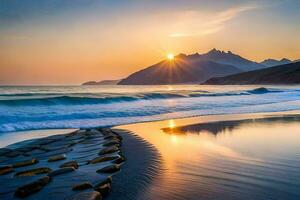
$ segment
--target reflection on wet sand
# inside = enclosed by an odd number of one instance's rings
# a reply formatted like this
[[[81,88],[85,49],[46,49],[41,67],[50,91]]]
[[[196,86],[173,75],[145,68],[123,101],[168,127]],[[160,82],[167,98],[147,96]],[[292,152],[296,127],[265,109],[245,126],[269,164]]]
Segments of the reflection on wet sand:
[[[155,146],[161,155],[163,163],[163,172],[149,188],[147,192],[143,193],[140,199],[212,199],[216,200],[233,199],[285,199],[289,200],[300,199],[300,148],[300,115],[272,116],[260,115],[211,116],[135,124],[123,126],[119,128],[127,129],[137,134]]]
[[[168,134],[178,134],[178,135],[190,133],[194,133],[198,134],[202,132],[207,132],[212,134],[215,135],[226,132],[226,131],[231,132],[235,129],[237,129],[242,126],[246,126],[250,124],[263,124],[267,125],[267,124],[271,125],[276,122],[277,123],[288,123],[300,121],[300,117],[296,115],[292,115],[294,116],[287,116],[271,117],[267,118],[249,119],[230,121],[226,121],[214,122],[195,124],[183,126],[180,126],[176,127],[175,124],[174,120],[169,120],[169,126],[165,128],[162,128],[163,132],[167,133]]]

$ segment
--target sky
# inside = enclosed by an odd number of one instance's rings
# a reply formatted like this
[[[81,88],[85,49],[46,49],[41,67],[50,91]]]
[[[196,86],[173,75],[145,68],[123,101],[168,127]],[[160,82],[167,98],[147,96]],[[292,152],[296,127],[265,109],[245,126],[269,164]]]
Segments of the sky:
[[[261,61],[267,58],[280,59],[284,57],[291,59],[300,59],[300,0],[294,0],[162,0],[36,0],[0,0],[0,85],[75,85],[89,80],[118,79],[126,77],[131,73],[156,63],[164,59],[168,53],[180,54],[204,53],[214,48],[226,51],[231,51],[244,57],[256,61]]]

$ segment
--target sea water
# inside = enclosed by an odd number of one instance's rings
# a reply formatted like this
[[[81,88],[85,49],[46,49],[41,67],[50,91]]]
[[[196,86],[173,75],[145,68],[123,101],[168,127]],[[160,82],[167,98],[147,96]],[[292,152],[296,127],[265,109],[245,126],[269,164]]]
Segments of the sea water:
[[[0,134],[8,134],[9,132],[42,129],[79,128],[99,127],[174,118],[178,118],[202,115],[238,113],[266,112],[296,110],[300,110],[300,85],[288,86],[216,86],[194,85],[179,85],[171,86],[165,85],[163,86],[21,86],[4,86],[0,87]]]

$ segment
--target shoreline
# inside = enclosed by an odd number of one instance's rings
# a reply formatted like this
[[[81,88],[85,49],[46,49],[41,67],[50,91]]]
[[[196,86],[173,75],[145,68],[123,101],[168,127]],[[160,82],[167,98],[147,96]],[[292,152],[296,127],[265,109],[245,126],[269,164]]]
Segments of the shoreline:
[[[110,129],[88,129],[84,130],[78,130],[64,134],[54,135],[29,141],[19,143],[15,148],[0,148],[0,184],[6,184],[6,187],[0,189],[0,198],[9,199],[25,198],[30,199],[85,199],[101,199],[109,194],[111,190],[112,179],[111,176],[119,172],[125,159],[121,152],[122,138],[118,132]]]
[[[143,127],[144,124],[155,126],[155,124],[165,124],[164,127],[172,126],[173,122],[177,127],[185,126],[197,123],[204,123],[228,121],[234,121],[246,119],[257,119],[269,117],[295,115],[299,115],[300,111],[295,110],[293,111],[282,112],[260,113],[234,114],[230,115],[211,115],[192,117],[176,119],[147,122],[142,122],[131,124],[116,126],[111,128],[112,131],[115,131],[122,136],[123,142],[121,147],[122,155],[126,157],[126,162],[122,164],[121,171],[117,173],[113,176],[112,191],[105,199],[113,200],[114,199],[151,199],[151,193],[160,189],[154,186],[160,182],[161,174],[165,169],[164,164],[165,160],[161,155],[159,148],[149,140],[138,132],[132,131],[129,127]],[[60,135],[51,135],[54,137]],[[17,144],[13,144],[8,146],[13,146]]]
[[[162,163],[161,157],[159,153],[155,147],[145,140],[136,134],[132,132],[125,130],[121,129],[117,129],[123,138],[122,152],[126,159],[126,162],[123,164],[121,172],[115,175],[114,175],[112,184],[113,188],[112,192],[107,198],[108,200],[112,200],[116,199],[121,200],[128,200],[126,199],[134,200],[145,199],[140,197],[148,193],[148,186],[160,175]]]
[[[87,192],[90,198],[98,192],[106,199],[139,199],[139,196],[147,191],[147,187],[159,172],[160,164],[160,158],[159,154],[153,146],[137,135],[124,130],[116,129],[83,129],[65,133],[57,134],[46,137],[28,140],[8,145],[9,149],[5,148],[0,148],[0,183],[4,181],[8,183],[8,188],[0,190],[0,198],[13,199],[15,195],[28,195],[28,199],[35,199],[47,194],[47,199],[55,199],[63,197],[79,199],[82,192],[71,192],[73,188],[77,185],[83,192]],[[76,162],[76,168],[72,168],[71,173],[62,172],[62,177],[58,176],[53,178],[51,174],[58,174],[66,168],[59,168],[48,160],[55,156],[58,157],[64,156],[61,161],[60,157],[54,164],[64,165],[62,162]],[[118,149],[100,155],[101,152],[114,146],[121,139],[122,142]],[[27,162],[29,159],[37,160],[27,166],[27,164],[19,168],[15,168],[16,163]],[[40,185],[43,181],[47,181],[45,188],[40,191],[36,192],[33,185]],[[114,166],[120,166],[121,169],[116,170],[112,169],[108,172],[97,172]],[[22,174],[25,173],[22,177],[23,181],[19,181],[18,174]],[[24,187],[26,192],[16,192]],[[95,192],[90,189],[91,183],[95,189]],[[105,183],[107,174],[109,179],[109,183]],[[98,189],[98,184],[100,188],[108,186],[108,189]],[[104,158],[105,160],[95,162],[99,158]],[[69,139],[75,137],[71,144]],[[119,158],[125,158],[125,162],[121,159],[119,163]],[[94,171],[101,174],[100,178]],[[43,169],[40,173],[33,170],[40,170]],[[32,150],[31,146],[38,146]],[[43,153],[44,149],[49,149]],[[100,156],[97,157],[98,150]],[[42,178],[42,174],[47,175]],[[48,158],[50,153],[52,157]],[[15,153],[16,155],[9,155]],[[7,150],[11,151],[6,153]]]
[[[297,133],[300,125],[300,111],[271,113],[255,113],[240,115],[227,115],[165,120],[161,121],[135,124],[116,127],[131,131],[139,135],[157,148],[162,157],[163,169],[162,174],[149,187],[149,192],[140,199],[173,199],[177,200],[192,199],[213,199],[217,200],[228,199],[265,199],[269,198],[280,199],[299,199],[300,193],[296,186],[300,184],[295,174],[299,172],[298,164],[300,160],[299,142],[300,137]]]
[[[119,129],[119,127],[125,127],[125,126],[138,124],[149,123],[164,121],[172,120],[181,121],[199,121],[199,120],[203,122],[218,121],[222,120],[224,117],[230,120],[231,119],[239,119],[256,116],[264,117],[264,115],[272,115],[299,114],[300,110],[289,110],[287,111],[283,111],[261,112],[255,112],[251,113],[245,112],[246,113],[228,114],[214,114],[198,115],[186,117],[178,117],[172,118],[172,117],[165,119],[161,119],[146,121],[141,121],[129,123],[119,124],[119,125],[95,127],[81,128],[84,129],[89,129],[106,128],[110,128],[114,129],[115,128]],[[80,130],[80,128],[49,128],[45,129],[33,129],[21,131],[4,132],[6,133],[4,135],[0,135],[0,140],[5,140],[10,139],[16,142],[13,142],[9,144],[1,144],[1,141],[0,144],[0,148],[6,147],[6,146],[31,139],[31,138],[26,137],[25,136],[23,140],[15,140],[11,137],[10,133],[14,135],[14,137],[19,137],[18,133],[27,133],[38,132],[43,131],[41,132],[48,131],[53,132],[60,131],[64,132],[69,130],[73,131],[78,130]],[[55,135],[57,134],[45,134],[45,136],[48,136]],[[41,138],[36,135],[34,138]]]

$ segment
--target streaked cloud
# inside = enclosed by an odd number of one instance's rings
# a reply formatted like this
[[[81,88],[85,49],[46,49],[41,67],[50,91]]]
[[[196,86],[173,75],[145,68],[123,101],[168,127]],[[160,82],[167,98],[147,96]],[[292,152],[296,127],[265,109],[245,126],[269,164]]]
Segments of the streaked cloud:
[[[227,22],[235,18],[240,14],[251,10],[258,9],[258,6],[243,6],[239,7],[230,8],[216,13],[205,14],[205,16],[201,11],[197,11],[193,10],[183,12],[179,18],[179,23],[175,25],[181,29],[169,34],[170,37],[184,37],[199,36],[211,34],[218,32],[223,29]]]

